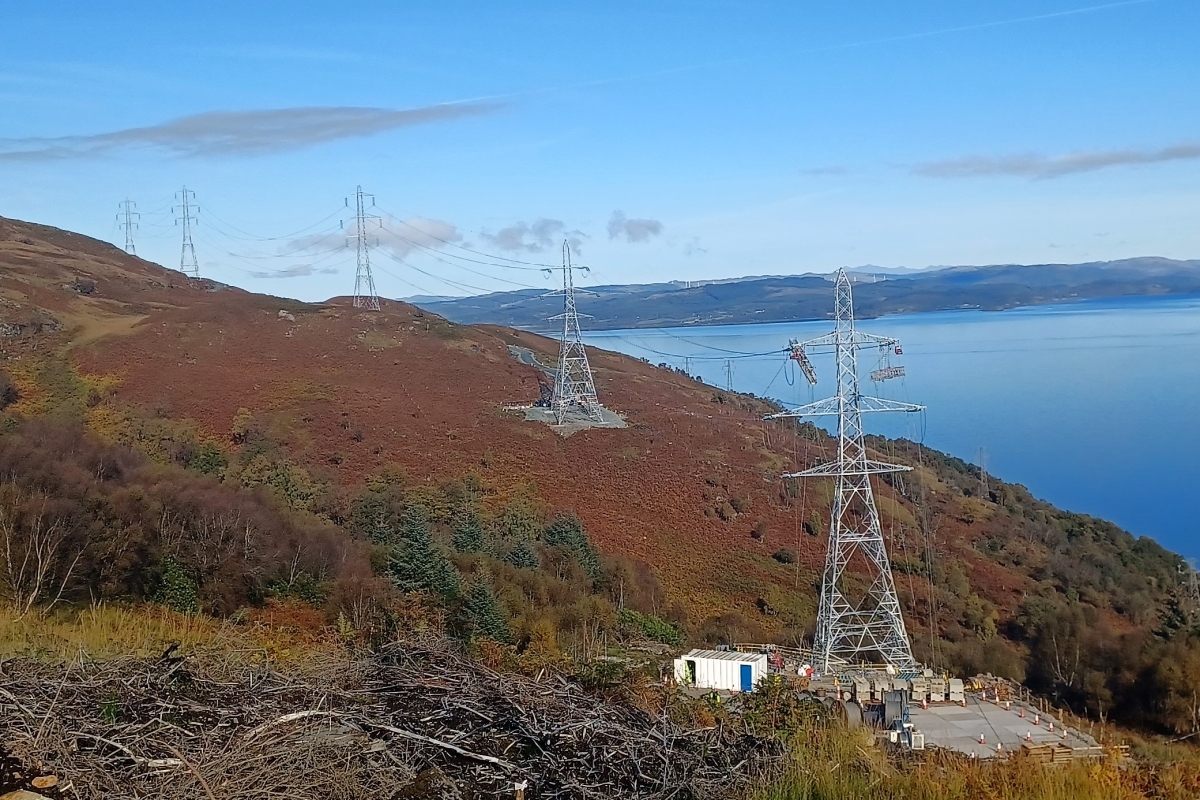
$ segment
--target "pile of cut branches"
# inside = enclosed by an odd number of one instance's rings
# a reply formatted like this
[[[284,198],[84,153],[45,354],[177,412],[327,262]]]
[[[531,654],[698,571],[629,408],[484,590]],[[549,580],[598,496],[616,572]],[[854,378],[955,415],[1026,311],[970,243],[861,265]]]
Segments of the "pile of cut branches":
[[[269,798],[513,797],[516,784],[527,783],[526,798],[712,798],[729,796],[781,768],[783,747],[724,727],[689,731],[638,710],[592,697],[559,675],[538,680],[490,670],[441,642],[395,645],[370,657],[326,665],[301,675],[226,657],[135,659],[56,666],[25,659],[0,664],[0,738],[15,758],[58,774],[61,792],[81,798]]]

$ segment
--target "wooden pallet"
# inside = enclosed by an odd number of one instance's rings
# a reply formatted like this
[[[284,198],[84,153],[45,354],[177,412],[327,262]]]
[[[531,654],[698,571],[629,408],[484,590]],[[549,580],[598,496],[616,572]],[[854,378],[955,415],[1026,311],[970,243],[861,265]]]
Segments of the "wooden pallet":
[[[1056,764],[1067,763],[1078,760],[1092,760],[1104,758],[1105,753],[1104,748],[1097,746],[1080,745],[1075,747],[1059,744],[1048,744],[1022,743],[1022,750],[1032,760],[1038,763],[1047,763]]]

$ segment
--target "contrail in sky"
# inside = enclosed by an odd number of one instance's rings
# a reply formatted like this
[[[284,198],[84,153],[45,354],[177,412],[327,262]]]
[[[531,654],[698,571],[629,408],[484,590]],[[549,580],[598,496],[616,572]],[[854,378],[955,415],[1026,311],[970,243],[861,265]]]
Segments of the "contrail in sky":
[[[1076,15],[1094,12],[1119,7],[1151,3],[1157,0],[1124,0],[1118,2],[1010,19],[974,24],[863,41],[839,44],[799,51],[801,53],[811,53],[917,39],[953,33],[984,29]]]
[[[1017,18],[993,21],[854,42],[848,42],[794,51],[798,55],[817,53],[925,38],[954,33],[978,30],[1091,13],[1114,8],[1152,3],[1158,0],[1120,0],[1120,1]],[[562,87],[550,87],[540,90],[529,90],[530,94],[558,89],[583,88],[655,77],[701,69],[747,63],[750,59],[738,58],[681,66],[614,78],[600,79]]]

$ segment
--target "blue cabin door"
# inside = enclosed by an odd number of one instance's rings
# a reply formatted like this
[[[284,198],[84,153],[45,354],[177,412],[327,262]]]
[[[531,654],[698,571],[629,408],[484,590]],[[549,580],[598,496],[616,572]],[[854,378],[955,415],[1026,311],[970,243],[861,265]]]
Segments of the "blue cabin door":
[[[740,675],[741,691],[745,692],[749,692],[753,691],[752,671],[752,665],[743,663],[740,667]]]

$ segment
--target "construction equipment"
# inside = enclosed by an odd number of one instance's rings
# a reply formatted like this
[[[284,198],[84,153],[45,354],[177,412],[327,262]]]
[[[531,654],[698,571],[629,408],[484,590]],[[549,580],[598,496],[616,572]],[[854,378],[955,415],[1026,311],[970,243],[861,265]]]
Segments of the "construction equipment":
[[[797,339],[791,339],[789,343],[790,358],[798,363],[802,372],[810,384],[815,385],[818,383],[815,370],[802,344]]]

